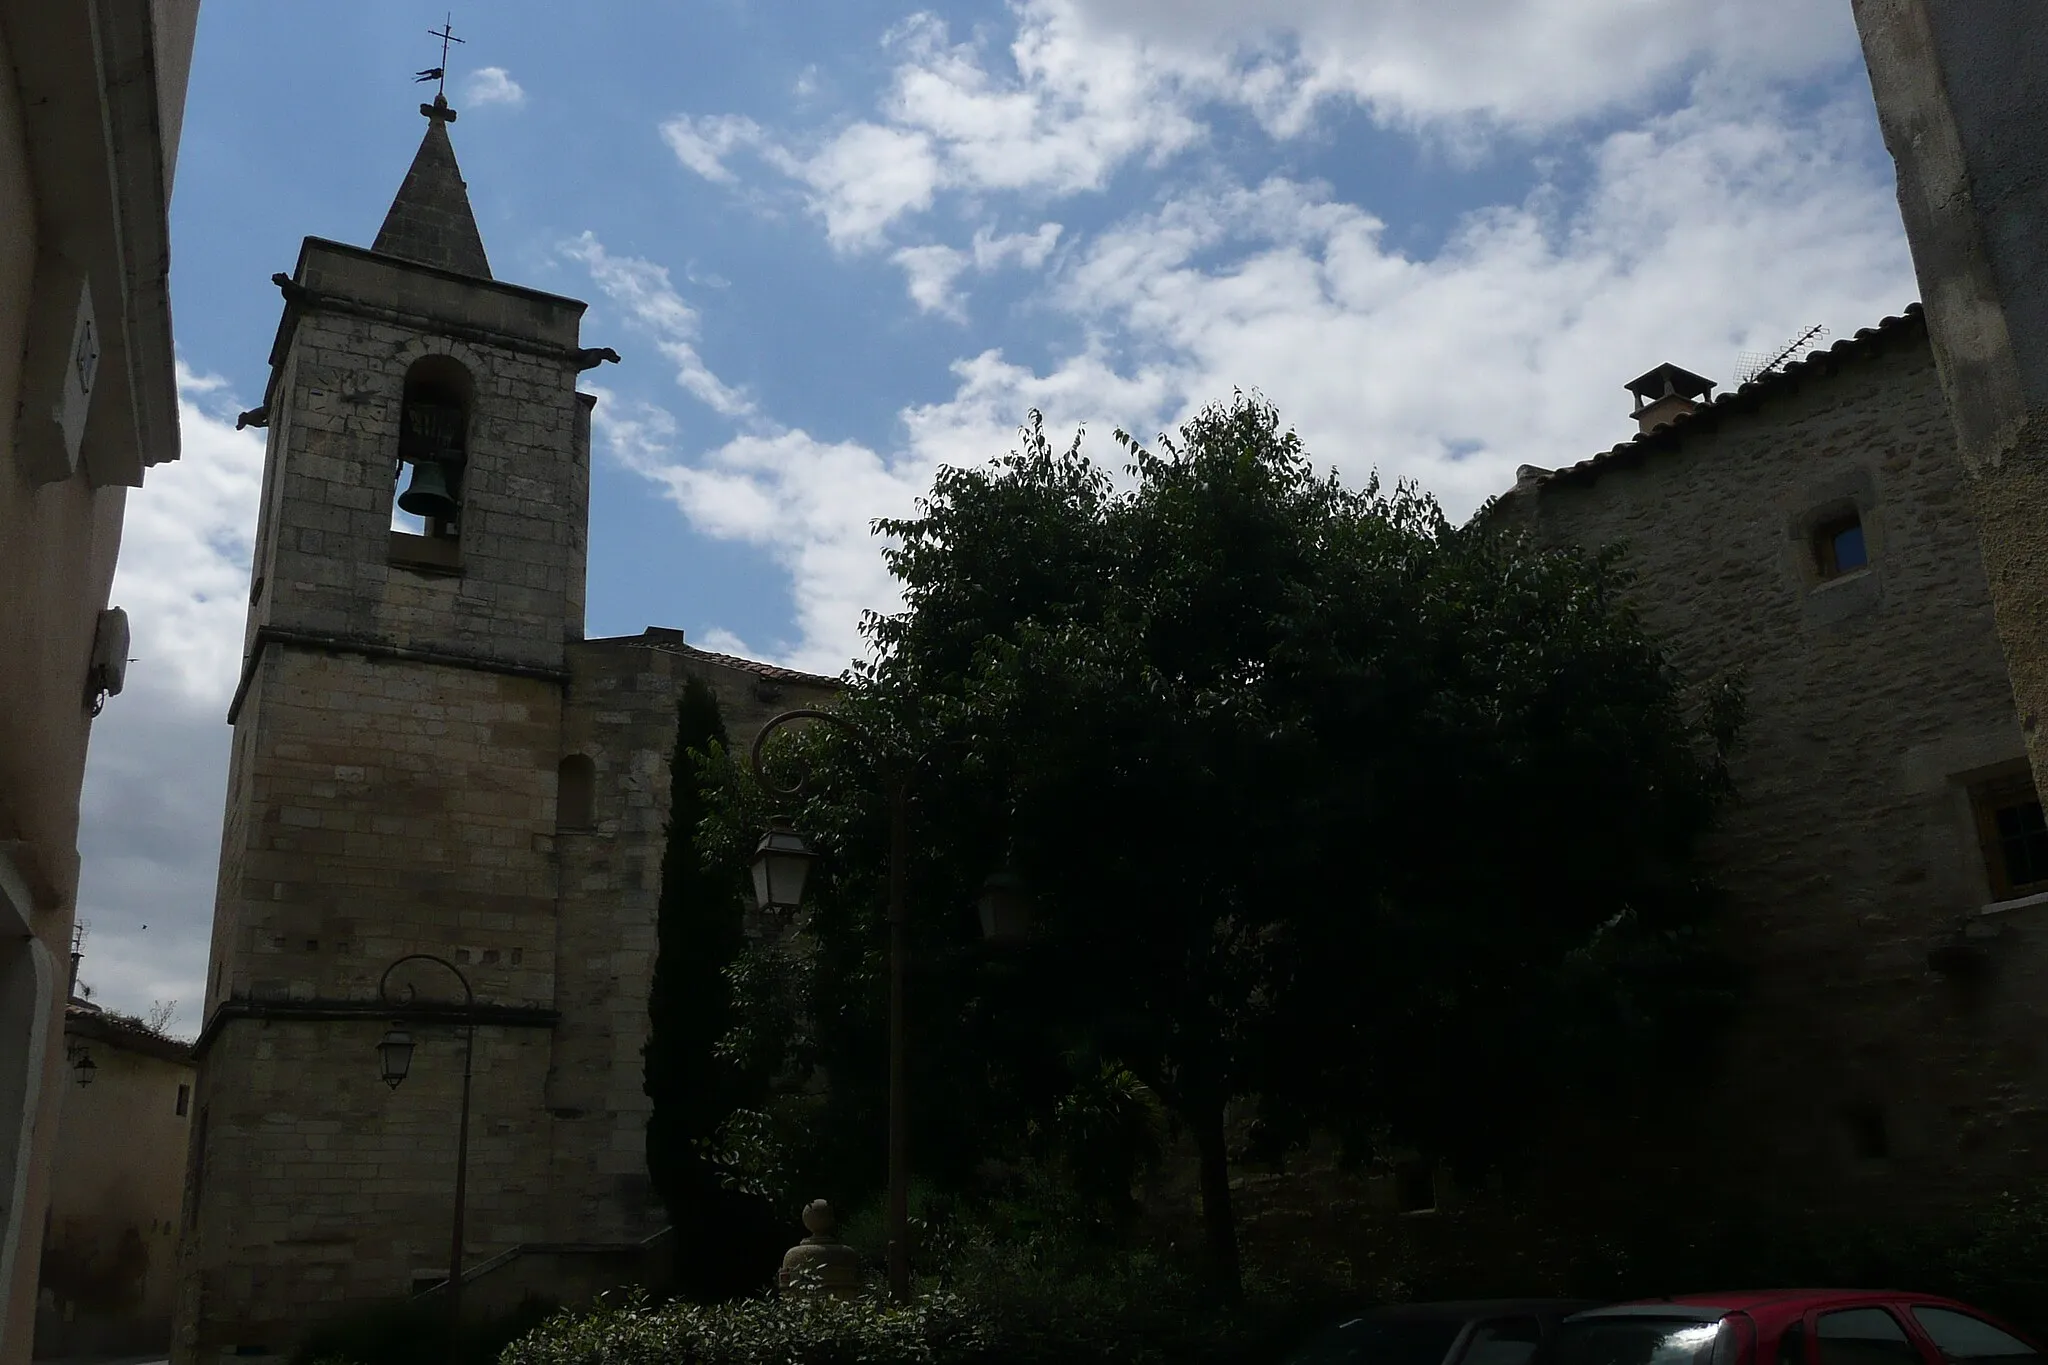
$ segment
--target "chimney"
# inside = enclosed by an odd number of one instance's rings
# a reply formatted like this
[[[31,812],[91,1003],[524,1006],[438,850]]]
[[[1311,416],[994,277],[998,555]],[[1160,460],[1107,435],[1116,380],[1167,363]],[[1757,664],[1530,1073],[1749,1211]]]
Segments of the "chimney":
[[[1665,362],[1625,386],[1636,399],[1636,406],[1631,415],[1639,422],[1639,434],[1647,434],[1697,410],[1711,399],[1714,382]]]

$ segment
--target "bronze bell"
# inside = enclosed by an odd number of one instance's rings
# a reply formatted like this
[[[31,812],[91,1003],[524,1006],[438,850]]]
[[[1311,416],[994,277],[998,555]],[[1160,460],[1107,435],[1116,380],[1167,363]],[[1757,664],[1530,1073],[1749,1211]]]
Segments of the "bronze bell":
[[[455,518],[459,507],[453,495],[447,462],[435,460],[422,460],[414,464],[412,477],[407,488],[397,499],[399,508],[408,513],[429,519],[447,521]]]

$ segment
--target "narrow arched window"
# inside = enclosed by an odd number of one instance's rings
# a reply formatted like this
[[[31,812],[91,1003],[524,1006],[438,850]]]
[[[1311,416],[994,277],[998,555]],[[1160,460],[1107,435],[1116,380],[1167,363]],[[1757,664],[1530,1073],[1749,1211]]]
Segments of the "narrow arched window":
[[[558,770],[557,827],[562,831],[588,830],[594,826],[595,773],[593,760],[586,755],[572,754],[561,760]]]
[[[393,530],[450,540],[459,534],[462,485],[468,457],[467,442],[475,386],[466,368],[447,356],[425,356],[414,363],[406,373],[401,407]]]

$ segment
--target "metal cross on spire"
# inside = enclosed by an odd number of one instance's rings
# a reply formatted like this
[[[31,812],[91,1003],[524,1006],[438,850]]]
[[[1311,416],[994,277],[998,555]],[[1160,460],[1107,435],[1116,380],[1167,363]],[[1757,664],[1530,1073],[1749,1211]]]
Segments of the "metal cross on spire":
[[[450,42],[460,44],[466,41],[454,35],[452,31],[452,13],[444,17],[443,30],[428,30],[429,36],[439,38],[441,42],[441,65],[415,73],[415,83],[422,83],[429,80],[437,81],[437,99],[445,100],[445,77]]]

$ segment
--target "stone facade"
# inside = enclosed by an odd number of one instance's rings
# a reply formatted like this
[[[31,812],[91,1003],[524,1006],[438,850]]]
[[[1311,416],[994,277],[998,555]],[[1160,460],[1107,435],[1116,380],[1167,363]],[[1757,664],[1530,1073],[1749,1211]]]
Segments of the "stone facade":
[[[451,205],[470,217],[444,125],[454,114],[440,103],[389,223],[435,222],[385,253],[309,239],[290,278],[265,404],[250,415],[269,435],[229,785],[185,1217],[176,1360],[279,1355],[328,1314],[417,1291],[446,1276],[463,1061],[462,985],[433,963],[408,963],[391,981],[418,994],[401,1008],[379,1000],[385,968],[412,953],[450,962],[474,988],[476,1026],[464,1264],[544,1265],[575,1255],[627,1261],[665,1221],[645,1175],[642,1064],[677,705],[686,678],[705,677],[742,738],[773,710],[830,696],[834,681],[690,648],[677,630],[615,640],[582,640],[591,399],[575,385],[599,353],[579,347],[581,303],[490,280],[473,232],[448,227]],[[419,532],[394,529],[395,475],[422,373],[461,411],[459,513]],[[397,1013],[419,1040],[408,1077],[394,1089],[380,1079],[378,1043]]]
[[[1692,679],[1746,674],[1751,716],[1734,772],[1740,796],[1712,843],[1711,858],[1730,894],[1733,948],[1753,976],[1732,1044],[1726,1088],[1702,1093],[1682,1139],[1648,1139],[1636,1159],[1671,1170],[1690,1152],[1690,1179],[1727,1181],[1772,1207],[1841,1202],[1869,1215],[1956,1204],[2048,1171],[2048,1080],[2039,1041],[2048,1022],[2048,895],[2016,895],[1997,878],[2002,854],[1981,837],[1975,797],[1988,780],[2027,773],[2027,759],[1942,389],[1918,307],[1601,456],[1556,473],[1529,469],[1493,513],[1552,544],[1625,544],[1642,613]],[[1829,574],[1818,538],[1860,521],[1868,565]]]
[[[1990,0],[1964,7],[1919,0],[1853,0],[1880,125],[1897,170],[1898,199],[1921,291],[1927,303],[1933,350],[1954,425],[1954,454],[1963,466],[2021,726],[2028,743],[2037,790],[2048,791],[2048,598],[2042,593],[2041,569],[2048,556],[2048,358],[2048,251],[2038,227],[2048,216],[2048,151],[2036,112],[2048,98],[2048,11],[2028,0]]]

